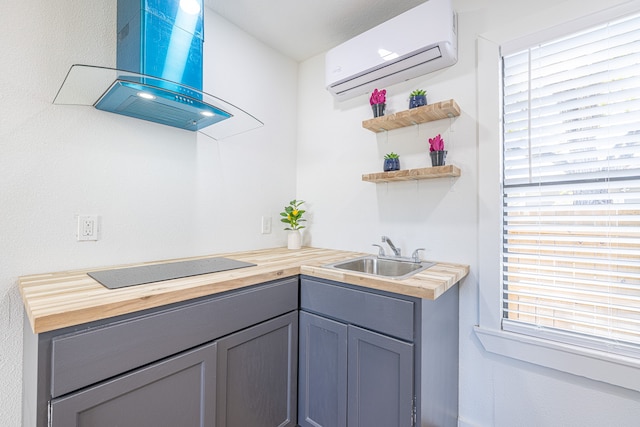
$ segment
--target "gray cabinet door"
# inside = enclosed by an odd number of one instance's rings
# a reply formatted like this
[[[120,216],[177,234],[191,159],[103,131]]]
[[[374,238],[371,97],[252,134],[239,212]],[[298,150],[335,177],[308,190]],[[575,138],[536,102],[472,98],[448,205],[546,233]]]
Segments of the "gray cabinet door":
[[[223,338],[218,341],[217,379],[217,427],[280,427],[296,425],[298,322],[297,311],[284,315]]]
[[[188,427],[215,427],[215,384],[216,346],[215,342],[178,355],[75,393],[53,400],[51,406],[51,427],[57,427]]]
[[[304,312],[300,312],[299,379],[299,389],[298,424],[303,427],[346,427],[347,417],[347,325],[325,318]]]
[[[413,345],[387,336],[349,325],[348,330],[348,427],[409,427],[413,425]]]

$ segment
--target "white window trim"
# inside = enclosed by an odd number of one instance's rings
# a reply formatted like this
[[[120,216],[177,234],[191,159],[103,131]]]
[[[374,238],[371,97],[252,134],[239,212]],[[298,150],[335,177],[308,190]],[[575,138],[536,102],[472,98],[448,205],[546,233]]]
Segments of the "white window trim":
[[[526,46],[640,11],[640,0],[623,1],[604,9],[602,2],[570,0],[551,10],[546,10],[536,19],[532,17],[478,37],[477,44],[478,136],[478,214],[479,218],[478,239],[479,324],[474,329],[486,351],[634,390],[640,391],[640,359],[615,354],[501,330],[501,289],[500,266],[501,242],[501,189],[500,180],[501,136],[500,97],[501,89],[500,60],[501,50],[511,52]],[[583,15],[576,19],[577,10]]]

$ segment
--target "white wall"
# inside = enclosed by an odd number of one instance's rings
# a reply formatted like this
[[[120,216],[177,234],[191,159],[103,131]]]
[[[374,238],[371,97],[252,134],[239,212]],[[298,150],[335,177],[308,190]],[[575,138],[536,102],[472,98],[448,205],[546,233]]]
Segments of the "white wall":
[[[453,121],[445,120],[377,135],[361,128],[362,120],[373,117],[366,96],[336,104],[324,88],[324,56],[320,55],[302,63],[300,67],[298,150],[298,197],[308,200],[313,212],[313,225],[308,233],[314,246],[374,252],[371,243],[379,243],[380,234],[388,235],[407,253],[418,247],[427,247],[426,259],[469,264],[472,272],[460,285],[460,426],[635,426],[640,415],[640,393],[486,352],[472,329],[478,322],[479,287],[496,285],[481,281],[479,273],[479,198],[477,181],[482,170],[478,164],[478,154],[485,144],[499,143],[495,141],[479,141],[477,129],[497,123],[478,123],[479,102],[477,97],[478,77],[476,70],[477,37],[509,26],[514,33],[545,28],[552,14],[541,12],[558,5],[566,5],[576,13],[583,11],[582,2],[543,0],[536,2],[505,0],[454,0],[454,7],[459,13],[459,62],[451,68],[388,87],[389,108],[397,111],[407,109],[409,91],[420,88],[427,89],[429,102],[453,98],[461,105],[462,115]],[[449,154],[447,161],[460,167],[463,175],[456,179],[376,184],[361,181],[361,174],[382,171],[382,159],[385,152],[394,151],[400,154],[402,168],[429,166],[427,139],[439,133],[444,137]]]
[[[0,347],[0,426],[20,426],[22,305],[17,288],[17,277],[27,274],[281,245],[286,238],[278,224],[278,213],[293,196],[307,200],[310,217],[307,243],[323,247],[372,251],[381,234],[387,234],[407,253],[418,247],[427,247],[426,258],[470,264],[471,273],[461,286],[460,367],[460,413],[462,426],[542,426],[635,425],[640,417],[640,398],[638,393],[484,352],[471,327],[478,322],[478,286],[487,286],[478,278],[478,235],[477,154],[485,142],[477,142],[478,113],[475,62],[477,36],[563,1],[453,0],[459,13],[460,59],[454,67],[390,87],[389,108],[404,111],[410,90],[427,88],[431,102],[454,97],[464,111],[460,117],[379,135],[361,129],[361,121],[372,116],[366,97],[337,104],[324,89],[323,56],[317,56],[297,66],[207,11],[206,78],[205,89],[238,104],[267,123],[262,129],[220,142],[179,131],[81,107],[55,106],[50,103],[71,63],[115,65],[115,2],[68,0],[49,2],[27,0],[3,9],[0,19],[0,46],[3,88],[0,92]],[[461,178],[376,185],[360,181],[360,174],[381,171],[384,152],[399,152],[403,168],[429,166],[427,138],[439,133],[446,139],[450,162],[462,168]],[[94,243],[76,243],[74,214],[101,214],[103,221],[103,239]],[[274,235],[259,235],[261,215],[273,216]]]
[[[297,64],[256,41],[207,10],[205,53],[205,89],[243,108],[265,122],[264,128],[218,142],[192,133],[95,110],[89,107],[52,105],[52,101],[69,67],[75,63],[115,66],[115,1],[62,0],[51,2],[28,0],[4,7],[0,16],[0,60],[2,71],[0,98],[0,349],[0,426],[19,427],[21,415],[22,337],[22,304],[17,287],[18,276],[85,267],[110,265],[284,245],[287,236],[275,220],[285,204],[295,196],[295,153]],[[97,242],[75,242],[75,218],[76,214],[97,214],[102,216],[102,239]],[[271,216],[274,221],[273,234],[260,235],[260,216]]]

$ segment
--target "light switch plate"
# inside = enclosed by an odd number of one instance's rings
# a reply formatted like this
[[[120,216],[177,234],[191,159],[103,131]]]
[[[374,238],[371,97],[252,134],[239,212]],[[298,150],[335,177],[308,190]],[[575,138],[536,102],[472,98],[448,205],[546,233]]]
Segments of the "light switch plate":
[[[261,233],[264,234],[270,234],[271,232],[271,228],[272,224],[271,221],[271,217],[266,216],[262,216],[261,223]]]

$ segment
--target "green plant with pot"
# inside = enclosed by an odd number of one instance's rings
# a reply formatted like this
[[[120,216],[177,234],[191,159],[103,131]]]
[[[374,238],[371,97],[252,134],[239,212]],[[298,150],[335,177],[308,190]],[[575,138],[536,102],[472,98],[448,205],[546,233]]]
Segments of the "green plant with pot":
[[[391,171],[398,170],[400,169],[399,156],[399,155],[393,152],[390,152],[384,156],[384,162],[383,169],[386,173],[386,171]]]
[[[410,98],[409,107],[410,109],[422,106],[427,104],[426,91],[422,89],[416,89],[410,93]]]
[[[290,201],[288,206],[285,206],[284,211],[280,213],[281,218],[281,222],[289,225],[284,230],[299,230],[305,228],[305,227],[299,223],[307,220],[302,218],[303,214],[307,211],[301,209],[301,205],[305,203],[303,200],[297,200],[293,199],[295,200]]]
[[[302,245],[302,236],[300,230],[306,227],[299,223],[307,221],[301,217],[306,211],[301,208],[301,205],[305,203],[303,200],[297,200],[295,199],[289,202],[289,205],[284,207],[284,211],[280,213],[282,222],[288,225],[284,230],[288,230],[287,241],[287,249],[300,249]]]

